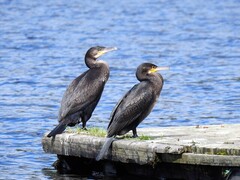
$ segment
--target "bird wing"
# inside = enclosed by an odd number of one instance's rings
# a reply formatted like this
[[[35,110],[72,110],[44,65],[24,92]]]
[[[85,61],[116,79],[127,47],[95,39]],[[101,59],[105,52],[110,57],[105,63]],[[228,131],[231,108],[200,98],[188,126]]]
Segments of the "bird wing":
[[[83,109],[97,99],[99,99],[103,90],[105,82],[101,81],[96,81],[94,76],[90,76],[94,74],[88,70],[73,81],[69,86],[64,94],[61,104],[61,107],[59,113],[59,121],[60,121],[65,117],[68,115],[75,113],[80,110]]]
[[[129,90],[122,98],[123,99],[120,99],[114,108],[110,116],[110,122],[107,128],[109,128],[110,124],[111,125],[115,115],[117,111],[119,111],[118,107],[119,109],[119,107],[124,101],[132,91],[134,91],[135,88],[136,90],[137,85],[136,85],[132,87],[133,88]]]
[[[142,119],[146,117],[142,115],[148,112],[149,112],[149,108],[151,111],[152,104],[154,103],[155,99],[152,92],[151,88],[150,88],[143,83],[140,83],[136,85],[129,91],[127,93],[118,103],[113,111],[112,115],[111,116],[111,120],[108,127],[108,134],[116,135],[119,132],[131,125],[135,120],[141,116]]]

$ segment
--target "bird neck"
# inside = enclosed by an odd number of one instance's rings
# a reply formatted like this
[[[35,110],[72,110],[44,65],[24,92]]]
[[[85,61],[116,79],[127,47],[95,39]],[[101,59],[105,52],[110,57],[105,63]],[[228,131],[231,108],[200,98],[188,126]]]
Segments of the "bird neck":
[[[160,75],[162,74],[156,73],[151,81],[157,90],[159,94],[161,92],[164,82],[164,80],[162,76]]]
[[[163,80],[164,81],[162,76],[160,75],[162,74],[155,73],[151,75],[147,75],[139,74],[138,73],[137,78],[140,82],[143,81],[148,81],[156,85],[163,84]]]
[[[87,66],[87,67],[91,69],[92,68],[96,67],[97,62],[96,59],[88,57],[85,57],[85,63]]]
[[[109,74],[109,67],[107,63],[101,60],[97,60],[92,58],[86,57],[85,58],[85,62],[88,68],[92,69],[95,68],[102,69],[102,71],[103,71],[108,74]]]

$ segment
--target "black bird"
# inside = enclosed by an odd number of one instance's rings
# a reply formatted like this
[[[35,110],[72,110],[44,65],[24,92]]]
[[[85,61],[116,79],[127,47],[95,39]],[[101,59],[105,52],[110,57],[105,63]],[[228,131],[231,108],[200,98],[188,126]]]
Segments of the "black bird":
[[[123,135],[132,130],[133,134],[133,137],[138,137],[137,133],[136,128],[149,114],[152,110],[159,96],[163,86],[164,81],[162,76],[158,73],[155,73],[159,70],[167,70],[169,67],[157,67],[156,65],[149,63],[144,63],[138,66],[136,73],[136,77],[141,82],[132,87],[132,89],[126,93],[124,97],[119,101],[112,113],[110,118],[110,122],[107,129],[107,138],[100,152],[96,158],[97,161],[103,158],[103,157],[108,150],[110,146],[114,140],[116,135]]]
[[[100,46],[96,46],[89,49],[85,56],[85,63],[89,69],[83,73],[71,82],[64,94],[62,99],[58,117],[59,124],[47,135],[48,137],[55,136],[56,134],[60,134],[65,130],[67,126],[74,126],[82,121],[82,128],[85,129],[86,123],[90,118],[95,108],[99,101],[105,85],[109,77],[109,67],[107,63],[101,60],[97,61],[97,59],[104,54],[117,49],[114,47],[108,48]]]

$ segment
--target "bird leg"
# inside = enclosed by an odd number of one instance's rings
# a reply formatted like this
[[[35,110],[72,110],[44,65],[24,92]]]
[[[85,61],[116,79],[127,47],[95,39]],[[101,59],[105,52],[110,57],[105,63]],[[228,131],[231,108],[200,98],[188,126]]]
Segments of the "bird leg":
[[[137,138],[138,137],[136,128],[135,128],[133,129],[132,130],[133,134],[132,138]]]
[[[83,130],[87,130],[86,126],[86,122],[84,120],[82,123],[82,128]]]
[[[87,120],[86,122],[85,117],[86,116],[83,116],[82,121],[82,128],[83,130],[87,130],[86,125]]]

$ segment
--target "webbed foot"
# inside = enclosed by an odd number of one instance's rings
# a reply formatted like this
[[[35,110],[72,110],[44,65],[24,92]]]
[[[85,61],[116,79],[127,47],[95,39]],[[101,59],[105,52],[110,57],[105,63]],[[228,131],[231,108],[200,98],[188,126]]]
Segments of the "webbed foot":
[[[133,134],[132,138],[137,138],[139,136],[137,134]]]
[[[82,130],[88,131],[89,130],[85,127],[82,127]]]

